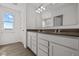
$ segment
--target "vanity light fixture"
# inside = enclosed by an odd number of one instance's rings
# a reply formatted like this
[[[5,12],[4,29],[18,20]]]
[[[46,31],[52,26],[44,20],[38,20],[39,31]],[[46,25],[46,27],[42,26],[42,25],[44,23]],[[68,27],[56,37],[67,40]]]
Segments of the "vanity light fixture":
[[[37,13],[40,13],[44,10],[46,9],[42,6],[37,9],[36,10]]]

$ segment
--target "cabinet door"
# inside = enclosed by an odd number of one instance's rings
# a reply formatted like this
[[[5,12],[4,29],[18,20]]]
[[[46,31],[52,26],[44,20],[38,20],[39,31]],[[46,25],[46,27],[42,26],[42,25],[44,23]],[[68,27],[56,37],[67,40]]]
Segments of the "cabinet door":
[[[37,54],[37,33],[33,32],[28,32],[28,40],[27,44],[30,49],[36,54]]]
[[[37,47],[36,43],[37,45],[36,41],[36,37],[32,36],[32,51],[36,54],[37,53],[37,49],[35,48]]]
[[[29,31],[28,34],[27,46],[31,49],[31,33]]]
[[[51,43],[50,42],[49,51],[50,56],[72,56],[77,55],[77,52],[75,50],[62,46]]]

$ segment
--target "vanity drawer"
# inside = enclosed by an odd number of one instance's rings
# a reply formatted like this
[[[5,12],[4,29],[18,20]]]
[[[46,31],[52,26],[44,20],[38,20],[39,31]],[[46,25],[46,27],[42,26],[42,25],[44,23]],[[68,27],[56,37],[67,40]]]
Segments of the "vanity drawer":
[[[31,32],[31,35],[34,37],[38,36],[37,35],[37,33],[33,32]]]
[[[41,38],[46,40],[50,39],[50,35],[44,34],[39,33],[38,36],[38,38]]]
[[[44,45],[40,44],[39,43],[39,48],[40,48],[47,53],[48,53],[48,47]]]
[[[41,56],[48,56],[48,53],[44,52],[43,50],[39,49],[38,55]]]
[[[40,38],[39,37],[38,43],[48,47],[48,41],[44,39]]]
[[[57,37],[53,39],[53,36],[52,38],[52,42],[53,42],[66,46],[71,48],[78,49],[79,41],[79,40],[75,38],[64,37],[58,36],[54,36]]]

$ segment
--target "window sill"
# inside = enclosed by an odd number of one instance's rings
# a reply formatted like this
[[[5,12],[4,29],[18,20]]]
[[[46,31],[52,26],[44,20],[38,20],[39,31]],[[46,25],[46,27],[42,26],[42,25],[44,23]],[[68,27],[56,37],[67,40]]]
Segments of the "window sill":
[[[4,32],[8,32],[9,33],[14,32],[14,29],[4,29]]]
[[[14,30],[12,29],[3,29],[6,30]]]

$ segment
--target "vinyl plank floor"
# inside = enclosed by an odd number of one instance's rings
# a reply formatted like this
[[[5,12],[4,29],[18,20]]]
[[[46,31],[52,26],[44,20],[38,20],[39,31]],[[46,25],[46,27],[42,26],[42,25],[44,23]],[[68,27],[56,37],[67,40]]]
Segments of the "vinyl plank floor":
[[[16,43],[14,43],[5,45],[1,45],[0,48],[0,56],[34,56],[34,54],[28,49],[26,49],[24,48],[22,43],[18,42]]]

